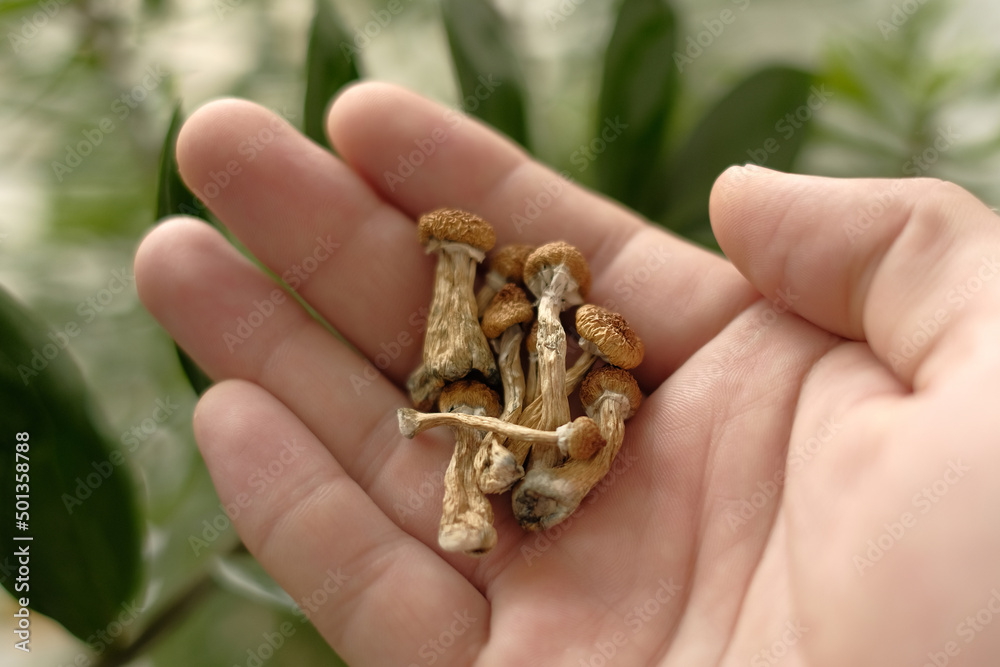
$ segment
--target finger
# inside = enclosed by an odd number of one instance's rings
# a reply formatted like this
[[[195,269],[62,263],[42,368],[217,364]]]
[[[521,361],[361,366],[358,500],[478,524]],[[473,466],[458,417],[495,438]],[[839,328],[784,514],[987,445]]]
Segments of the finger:
[[[221,234],[201,221],[181,218],[162,222],[147,235],[136,254],[135,269],[139,296],[152,314],[201,367],[215,379],[238,378],[258,383],[284,403],[328,447],[331,453],[381,508],[409,531],[429,544],[435,543],[437,516],[431,512],[414,512],[408,497],[411,490],[421,489],[420,499],[440,493],[440,474],[450,456],[450,445],[435,434],[427,434],[418,442],[401,441],[394,411],[406,401],[399,390],[376,373],[367,374],[368,364],[322,327],[288,296],[279,299],[283,292],[224,239]],[[267,314],[257,319],[250,314],[263,311]]]
[[[726,261],[645,223],[620,206],[575,185],[532,160],[510,142],[474,120],[400,88],[386,84],[364,84],[349,88],[333,103],[328,124],[330,136],[339,154],[379,195],[412,217],[441,206],[464,208],[482,215],[496,226],[499,244],[513,242],[540,244],[562,238],[579,247],[591,263],[595,278],[590,301],[621,311],[646,341],[647,361],[636,371],[647,386],[660,381],[757,297]]]
[[[435,654],[440,665],[466,665],[488,638],[489,611],[487,602],[468,581],[421,543],[404,533],[379,509],[312,434],[282,402],[255,384],[232,380],[213,387],[201,398],[194,417],[195,434],[223,505],[240,508],[232,520],[247,547],[298,604],[319,631],[349,664],[412,664],[430,644],[459,619],[463,631],[452,633],[453,646]]]
[[[386,205],[340,160],[296,131],[274,112],[243,100],[224,100],[201,107],[185,123],[178,138],[177,157],[184,180],[256,257],[280,276],[385,374],[399,383],[415,365],[430,298],[432,263],[417,242],[413,222]]]
[[[1000,308],[1000,280],[992,280],[1000,270],[1000,227],[997,216],[969,193],[952,184],[926,179],[904,180],[845,180],[783,174],[764,169],[733,167],[720,177],[713,191],[710,209],[717,238],[731,260],[764,295],[786,301],[788,307],[820,326],[846,337],[868,340],[879,359],[907,381],[913,381],[924,362],[937,354],[937,363],[927,363],[928,374],[967,352],[972,324],[996,317]]]

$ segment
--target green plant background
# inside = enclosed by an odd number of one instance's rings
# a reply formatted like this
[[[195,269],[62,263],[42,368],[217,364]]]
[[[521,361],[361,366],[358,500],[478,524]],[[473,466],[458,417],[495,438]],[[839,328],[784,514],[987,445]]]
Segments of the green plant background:
[[[158,218],[174,212],[212,218],[179,182],[169,146],[183,117],[204,101],[227,94],[247,97],[275,109],[322,144],[323,109],[343,83],[359,77],[393,80],[456,107],[490,74],[503,84],[473,111],[571,179],[604,192],[655,222],[713,249],[706,200],[713,180],[727,165],[765,157],[767,167],[838,176],[937,176],[957,181],[991,203],[999,200],[1000,72],[997,63],[1000,11],[984,0],[949,3],[758,0],[406,0],[182,1],[12,0],[0,4],[6,53],[0,60],[0,175],[0,377],[5,406],[0,421],[0,583],[11,590],[14,580],[2,561],[12,550],[14,433],[31,433],[32,639],[30,655],[0,644],[0,662],[11,665],[247,665],[258,654],[270,665],[341,664],[314,630],[294,616],[292,602],[245,552],[222,513],[190,431],[191,411],[207,381],[139,305],[132,280],[118,293],[106,292],[115,274],[129,276],[136,244]],[[629,126],[593,159],[581,159],[612,118]],[[103,648],[93,635],[135,608],[112,647]],[[69,514],[65,498],[92,473],[97,487]],[[90,138],[94,150],[69,169],[66,149]],[[285,622],[295,629],[277,651],[259,650]],[[47,344],[57,352],[35,376],[24,370]],[[0,593],[0,617],[11,618],[17,603]]]

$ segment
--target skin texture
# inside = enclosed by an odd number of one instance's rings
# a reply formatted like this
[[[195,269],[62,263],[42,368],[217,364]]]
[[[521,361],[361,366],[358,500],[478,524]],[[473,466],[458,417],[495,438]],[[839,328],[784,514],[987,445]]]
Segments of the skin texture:
[[[569,183],[533,223],[517,232],[509,217],[557,177],[497,135],[471,120],[396,87],[368,83],[345,90],[330,110],[329,132],[340,158],[321,150],[261,106],[225,99],[195,111],[179,135],[178,157],[185,181],[199,192],[233,159],[241,171],[207,203],[248,249],[280,275],[295,266],[314,267],[297,291],[361,353],[336,340],[288,298],[238,345],[224,339],[276,286],[206,224],[178,217],[156,226],[138,249],[136,272],[140,296],[159,322],[219,383],[202,397],[194,417],[195,435],[224,504],[248,494],[234,525],[251,551],[296,600],[310,600],[309,618],[337,650],[353,665],[560,665],[599,664],[603,652],[626,665],[921,665],[950,646],[964,665],[995,664],[1000,653],[1000,617],[974,631],[968,623],[1000,587],[999,485],[1000,281],[986,261],[1000,255],[1000,219],[955,185],[933,181],[833,180],[733,167],[719,178],[710,201],[714,229],[732,264],[649,226],[614,204]],[[590,300],[622,312],[646,343],[646,358],[635,374],[648,398],[628,425],[619,462],[572,519],[547,535],[524,534],[513,523],[507,497],[494,499],[499,545],[483,560],[441,553],[436,544],[443,472],[453,446],[447,434],[427,433],[410,442],[397,434],[395,409],[408,403],[401,385],[418,362],[434,264],[416,241],[415,218],[444,205],[468,209],[495,223],[499,243],[567,240],[589,258],[595,279]],[[384,179],[434,131],[437,149],[401,183]],[[252,474],[277,458],[283,440],[297,443],[278,476],[262,488],[249,485]],[[270,125],[275,137],[250,161],[239,145]],[[885,210],[853,238],[849,227],[878,200]],[[859,573],[870,540],[890,547]],[[340,245],[318,262],[318,237]]]

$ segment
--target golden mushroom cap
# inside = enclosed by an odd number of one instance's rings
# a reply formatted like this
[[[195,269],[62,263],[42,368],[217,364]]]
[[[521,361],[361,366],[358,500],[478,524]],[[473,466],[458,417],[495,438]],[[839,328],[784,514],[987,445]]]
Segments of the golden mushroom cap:
[[[486,337],[490,339],[499,337],[505,330],[513,325],[529,321],[533,318],[534,312],[526,295],[522,289],[513,283],[508,283],[495,295],[484,313],[482,321],[482,328]]]
[[[644,344],[622,315],[599,306],[586,304],[578,309],[576,315],[576,325],[579,336],[596,346],[603,358],[610,364],[626,369],[632,369],[640,364],[644,356]]]
[[[571,275],[578,286],[578,290],[581,297],[586,297],[591,287],[591,276],[588,264],[578,249],[571,245],[562,241],[558,241],[541,246],[529,255],[524,268],[524,280],[535,295],[540,297],[544,286],[535,285],[533,278],[544,269],[564,265],[569,269]]]
[[[463,412],[471,414],[482,414],[492,417],[498,417],[501,409],[497,393],[480,382],[468,380],[462,380],[445,385],[438,399],[439,412]]]
[[[583,460],[589,459],[606,446],[606,442],[597,424],[589,417],[581,416],[572,422],[572,433],[569,440],[568,452],[570,459]]]
[[[460,243],[468,245],[485,252],[491,250],[495,244],[496,239],[493,227],[485,220],[471,213],[457,209],[442,208],[422,215],[418,223],[418,237],[421,244],[427,245],[432,238],[440,241]]]
[[[508,282],[517,283],[523,282],[524,266],[529,255],[535,250],[534,246],[523,244],[508,244],[499,248],[493,256],[489,265],[489,270],[499,275]]]
[[[619,394],[625,396],[630,406],[629,412],[623,418],[628,419],[636,412],[642,402],[642,395],[637,383],[629,371],[613,366],[603,366],[603,367],[590,371],[584,379],[580,387],[580,400],[590,415],[590,408],[606,393]]]

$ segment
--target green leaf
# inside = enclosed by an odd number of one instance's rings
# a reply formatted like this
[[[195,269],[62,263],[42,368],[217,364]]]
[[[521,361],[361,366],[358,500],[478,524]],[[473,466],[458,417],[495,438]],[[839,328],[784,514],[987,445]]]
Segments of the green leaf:
[[[715,178],[730,165],[752,162],[778,170],[791,170],[815,111],[826,102],[825,94],[813,86],[813,77],[808,71],[782,66],[768,66],[752,74],[736,85],[707,113],[672,159],[665,189],[667,208],[659,218],[668,228],[707,245],[714,245],[708,214],[708,199]]]
[[[598,106],[599,114],[594,136],[603,140],[607,147],[595,164],[600,190],[647,215],[655,215],[662,192],[664,160],[664,134],[673,110],[677,93],[679,73],[671,57],[676,48],[677,22],[673,11],[665,0],[625,0],[620,9],[615,28],[605,53],[603,76]]]
[[[185,375],[194,391],[200,396],[213,384],[213,381],[179,345],[175,342],[174,344],[178,358]]]
[[[306,60],[306,89],[304,107],[304,131],[307,136],[325,147],[330,148],[324,128],[326,108],[330,101],[344,85],[361,77],[356,61],[359,54],[349,33],[344,29],[326,0],[317,0],[309,36]]]
[[[160,219],[173,215],[187,215],[200,218],[213,224],[205,206],[187,187],[181,178],[176,158],[176,140],[184,120],[180,102],[175,107],[161,150],[158,178],[158,190],[156,206],[156,218]]]
[[[123,455],[101,436],[94,412],[88,408],[88,394],[82,377],[64,344],[68,334],[52,331],[5,291],[0,289],[0,396],[3,406],[0,421],[4,452],[0,456],[0,504],[0,537],[6,555],[25,545],[29,550],[30,588],[17,590],[18,565],[12,555],[0,562],[0,582],[16,598],[28,598],[30,608],[55,619],[83,641],[121,615],[126,606],[137,602],[133,597],[140,575],[141,532],[129,467]],[[16,487],[15,473],[28,475],[27,531],[15,528],[15,494],[25,491]],[[23,453],[27,460],[16,458],[17,433],[27,433],[28,451]],[[14,541],[15,536],[31,536],[33,541]]]
[[[530,147],[526,117],[526,89],[516,56],[510,43],[506,22],[489,0],[443,0],[442,9],[446,31],[463,101],[462,105],[464,110],[488,123],[525,147]]]
[[[198,199],[186,186],[181,179],[176,159],[176,142],[183,120],[181,105],[177,103],[162,147],[158,179],[158,193],[156,205],[156,214],[158,219],[168,216],[182,214],[200,218],[218,227],[204,205]],[[200,395],[212,384],[212,380],[190,357],[180,346],[175,343],[176,352],[185,375],[195,392]]]

